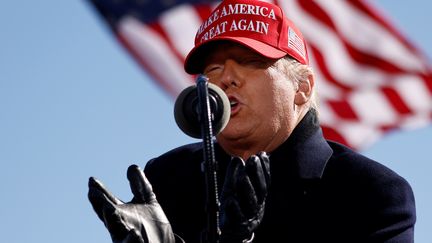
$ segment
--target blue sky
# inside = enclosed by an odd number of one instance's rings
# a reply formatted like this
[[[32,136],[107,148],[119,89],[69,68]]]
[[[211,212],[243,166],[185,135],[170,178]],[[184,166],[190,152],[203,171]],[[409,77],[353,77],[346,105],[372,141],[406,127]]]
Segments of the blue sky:
[[[23,242],[43,243],[96,242],[110,242],[109,235],[94,213],[87,199],[87,183],[89,175],[98,177],[117,195],[126,201],[130,199],[131,195],[126,177],[126,168],[133,163],[144,166],[147,160],[179,145],[193,141],[181,132],[175,124],[172,112],[173,100],[154,84],[115,40],[100,19],[85,1],[45,1],[28,1],[24,6],[18,1],[5,1],[0,9],[0,188],[1,201],[0,206],[2,242],[14,243]],[[362,152],[388,166],[406,178],[413,187],[417,203],[418,222],[416,228],[416,242],[423,243],[429,242],[431,237],[432,213],[431,177],[428,172],[432,171],[430,152],[432,141],[432,125],[428,127],[411,131],[392,133]],[[410,39],[432,59],[432,34],[430,30],[432,2],[428,1],[379,0],[375,1]]]

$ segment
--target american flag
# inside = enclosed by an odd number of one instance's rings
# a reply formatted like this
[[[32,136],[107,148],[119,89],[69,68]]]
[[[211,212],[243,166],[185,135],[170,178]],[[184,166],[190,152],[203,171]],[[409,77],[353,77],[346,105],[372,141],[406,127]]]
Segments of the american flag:
[[[282,7],[289,17],[302,32],[307,41],[311,64],[317,76],[317,88],[320,101],[320,120],[326,138],[337,141],[356,149],[365,148],[390,130],[420,127],[430,123],[432,116],[432,70],[426,58],[381,13],[366,0],[275,0],[271,1]],[[183,71],[184,58],[193,46],[196,31],[218,2],[209,0],[91,0],[91,2],[108,23],[116,37],[143,68],[157,82],[174,98],[186,87],[194,83],[194,78]]]

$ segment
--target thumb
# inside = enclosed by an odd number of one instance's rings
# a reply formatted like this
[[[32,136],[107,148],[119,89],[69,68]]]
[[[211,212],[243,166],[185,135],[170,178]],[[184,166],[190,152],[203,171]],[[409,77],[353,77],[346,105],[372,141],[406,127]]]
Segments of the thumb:
[[[104,220],[104,211],[107,210],[111,210],[111,211],[116,207],[114,206],[119,205],[123,203],[107,190],[103,185],[103,184],[96,179],[92,177],[91,177],[88,184],[89,188],[88,194],[88,198],[93,207],[94,210],[98,216],[103,222]]]

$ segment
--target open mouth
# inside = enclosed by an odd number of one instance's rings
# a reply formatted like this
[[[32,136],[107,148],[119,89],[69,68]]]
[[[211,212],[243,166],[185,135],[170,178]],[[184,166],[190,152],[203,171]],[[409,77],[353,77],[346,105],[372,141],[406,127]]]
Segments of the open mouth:
[[[235,100],[230,100],[230,104],[231,108],[232,109],[238,105],[238,102]]]
[[[231,115],[235,114],[240,108],[240,103],[235,97],[231,96],[229,98],[231,110]]]

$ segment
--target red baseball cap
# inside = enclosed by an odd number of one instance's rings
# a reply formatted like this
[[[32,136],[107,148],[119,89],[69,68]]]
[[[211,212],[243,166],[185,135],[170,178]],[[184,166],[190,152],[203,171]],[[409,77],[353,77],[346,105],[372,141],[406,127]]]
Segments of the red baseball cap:
[[[190,74],[197,74],[202,72],[202,58],[208,51],[208,43],[212,43],[215,41],[226,40],[235,42],[250,48],[263,56],[274,59],[278,59],[288,55],[305,65],[309,65],[306,43],[301,33],[295,25],[287,18],[282,10],[279,6],[267,2],[256,0],[226,0],[216,7],[216,8],[204,22],[199,29],[195,38],[195,46],[189,53],[186,58],[184,65],[185,71]]]

